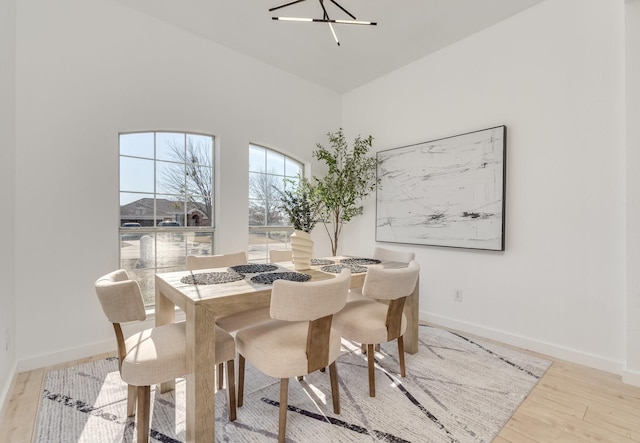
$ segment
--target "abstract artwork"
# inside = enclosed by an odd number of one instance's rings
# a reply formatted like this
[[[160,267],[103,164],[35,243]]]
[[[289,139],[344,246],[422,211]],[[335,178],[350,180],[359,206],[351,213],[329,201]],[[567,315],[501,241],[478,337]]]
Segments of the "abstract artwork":
[[[376,219],[376,241],[504,251],[505,180],[506,166],[506,126],[500,126],[450,137],[378,152],[378,176],[381,185],[377,192]]]

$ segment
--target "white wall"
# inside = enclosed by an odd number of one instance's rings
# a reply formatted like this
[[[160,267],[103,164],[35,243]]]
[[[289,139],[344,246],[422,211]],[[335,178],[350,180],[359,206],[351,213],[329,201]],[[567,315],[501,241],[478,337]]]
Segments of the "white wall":
[[[342,104],[338,95],[110,1],[60,0],[19,0],[17,7],[17,58],[16,251],[15,255],[18,355],[23,370],[113,347],[112,331],[99,308],[93,287],[94,279],[118,266],[118,132],[159,129],[193,131],[214,134],[217,138],[218,186],[217,251],[247,250],[248,143],[253,142],[281,149],[306,162],[311,162],[310,151],[326,131],[340,126]]]
[[[2,208],[0,219],[0,378],[0,416],[1,418],[4,401],[16,371],[15,330],[15,296],[14,263],[15,196],[14,192],[15,174],[14,170],[16,141],[15,136],[15,46],[16,39],[15,14],[15,0],[0,0],[0,204]]]
[[[507,167],[506,252],[487,252],[423,246],[385,245],[414,250],[421,265],[421,318],[619,373],[625,357],[626,286],[625,279],[624,0],[552,0],[539,5],[343,96],[344,127],[352,133],[373,134],[376,150],[387,149],[505,124],[507,128]],[[347,229],[344,250],[370,253],[375,235],[375,203],[369,200],[366,215]],[[454,289],[463,289],[464,302],[454,302]]]
[[[640,92],[640,0],[627,0],[625,9],[626,13],[626,135],[627,156],[626,161],[627,207],[627,341],[626,349],[627,355],[626,365],[623,375],[623,380],[640,386],[640,271],[640,229],[640,175],[637,170],[637,166],[640,162]]]

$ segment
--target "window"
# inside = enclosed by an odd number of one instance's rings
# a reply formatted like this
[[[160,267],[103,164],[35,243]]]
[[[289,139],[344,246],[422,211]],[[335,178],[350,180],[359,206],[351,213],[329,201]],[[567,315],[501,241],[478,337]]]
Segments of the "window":
[[[119,138],[120,166],[120,207],[119,220],[120,266],[139,282],[146,305],[153,305],[155,297],[154,279],[155,273],[185,270],[186,256],[190,254],[203,255],[213,254],[214,215],[213,210],[213,152],[214,140],[212,136],[186,133],[164,132],[122,133]]]
[[[269,249],[289,249],[289,236],[293,231],[286,216],[279,208],[280,195],[278,191],[292,184],[287,180],[295,182],[303,172],[303,165],[292,158],[270,149],[250,144],[249,149],[249,250],[248,259],[252,262],[267,262]]]

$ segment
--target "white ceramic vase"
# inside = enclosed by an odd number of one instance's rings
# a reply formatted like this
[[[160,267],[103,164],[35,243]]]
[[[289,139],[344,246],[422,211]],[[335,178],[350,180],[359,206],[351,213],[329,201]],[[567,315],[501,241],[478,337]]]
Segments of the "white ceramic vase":
[[[291,242],[292,258],[295,270],[306,270],[310,269],[311,260],[313,252],[313,241],[310,234],[301,230],[295,230],[293,234],[290,235]]]

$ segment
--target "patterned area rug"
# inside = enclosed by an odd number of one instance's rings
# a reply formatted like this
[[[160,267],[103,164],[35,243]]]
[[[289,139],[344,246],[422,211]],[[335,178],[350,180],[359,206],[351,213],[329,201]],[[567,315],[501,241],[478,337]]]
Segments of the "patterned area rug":
[[[406,355],[407,378],[400,378],[396,342],[384,344],[376,355],[376,398],[369,398],[366,359],[360,352],[358,344],[343,340],[343,351],[337,362],[340,381],[341,415],[333,414],[328,371],[311,374],[302,381],[290,380],[287,441],[302,443],[324,442],[491,442],[550,365],[548,361],[500,346],[428,326],[420,326],[420,352]],[[119,377],[116,358],[111,358],[47,373],[34,442],[130,442],[134,440],[134,422],[126,417],[126,386]],[[226,406],[226,390],[216,393],[216,439],[220,442],[268,442],[277,439],[279,382],[260,373],[247,363],[244,406],[238,409],[238,420],[229,423]],[[179,379],[174,392],[160,394],[152,392],[151,441],[181,442],[185,439],[184,415],[184,379]]]

